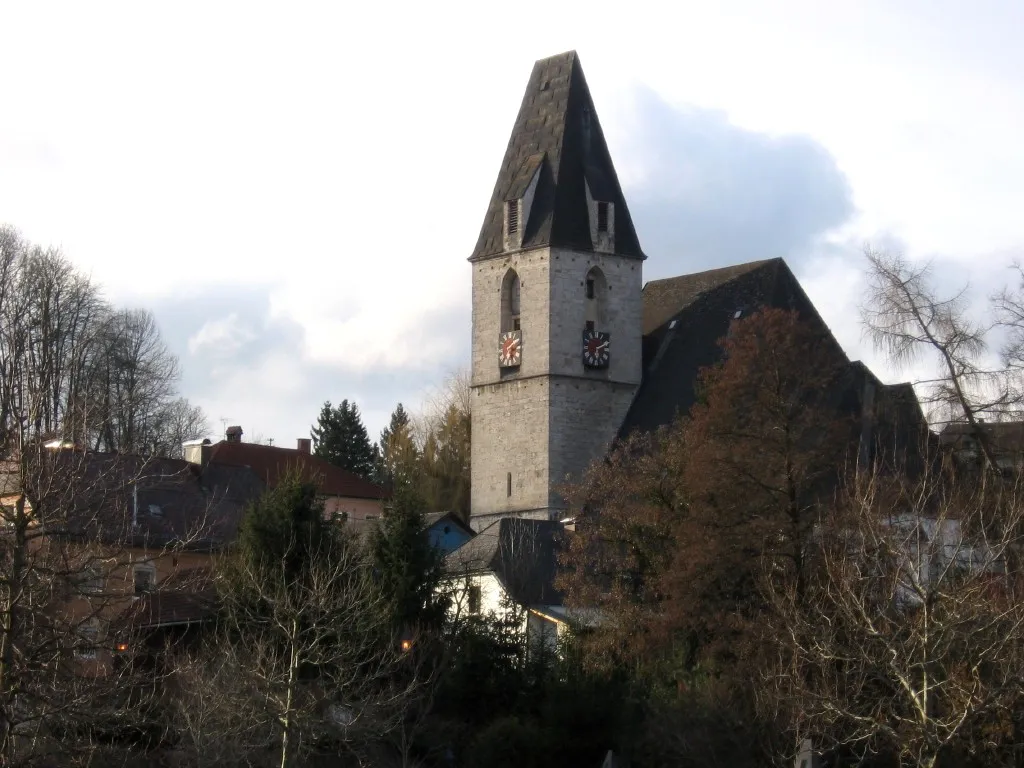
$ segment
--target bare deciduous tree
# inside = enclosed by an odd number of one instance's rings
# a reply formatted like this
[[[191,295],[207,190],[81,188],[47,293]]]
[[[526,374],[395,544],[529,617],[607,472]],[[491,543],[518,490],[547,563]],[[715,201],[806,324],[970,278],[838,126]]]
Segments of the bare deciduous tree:
[[[259,754],[284,768],[322,751],[363,753],[400,724],[404,707],[421,685],[412,657],[393,636],[386,602],[355,541],[339,541],[332,533],[322,541],[283,546],[283,556],[273,564],[262,558],[233,557],[225,563],[222,577],[224,608],[219,632],[203,653],[184,664],[178,711],[179,729],[187,739],[196,764],[224,764],[225,753],[209,751],[214,744],[224,745],[234,759],[259,762]],[[304,550],[301,572],[294,571],[292,558],[298,549]]]
[[[930,409],[933,421],[966,421],[981,446],[989,467],[997,464],[991,441],[980,424],[987,418],[997,419],[1017,411],[1021,401],[1017,373],[1013,366],[990,365],[986,359],[992,331],[1001,322],[1011,329],[1011,344],[1007,350],[1008,361],[1015,359],[1012,339],[1018,338],[1022,328],[1012,309],[1021,307],[1014,294],[1004,293],[993,308],[1003,316],[999,321],[993,311],[973,317],[966,287],[945,295],[935,287],[931,266],[914,265],[902,255],[867,249],[869,288],[862,315],[867,332],[877,348],[887,354],[891,362],[899,366],[924,361],[932,365],[934,374],[915,383],[921,402]]]
[[[829,518],[823,519],[813,539],[814,576],[800,600],[792,581],[766,567],[764,596],[772,603],[763,637],[777,652],[761,702],[772,716],[790,723],[796,740],[810,735],[818,744],[862,755],[879,752],[928,768],[945,755],[982,754],[989,764],[1005,759],[1018,739],[1012,714],[1020,704],[1024,670],[1024,610],[1019,551],[1024,498],[1016,487],[998,498],[977,484],[950,488],[931,475],[914,480],[862,474]]]
[[[139,540],[142,532],[133,522],[132,491],[148,470],[146,461],[125,455],[103,457],[80,450],[93,436],[107,432],[107,423],[91,407],[96,382],[90,380],[112,314],[95,287],[56,250],[34,247],[9,228],[0,228],[0,763],[27,764],[57,750],[63,754],[92,747],[92,737],[125,701],[138,680],[130,666],[115,667],[111,654],[113,640],[106,626],[132,599],[131,566],[140,549],[150,551],[187,544],[188,534],[182,532],[175,543]],[[170,378],[160,384],[166,406],[174,381]],[[131,376],[131,355],[118,375]],[[150,317],[144,337],[156,338]]]
[[[102,298],[98,287],[82,274],[56,249],[45,249],[25,241],[14,229],[0,226],[0,433],[18,433],[67,439],[100,450],[170,455],[180,450],[180,441],[203,435],[208,429],[200,411],[177,396],[178,362],[165,346],[151,313],[138,310],[114,310]]]

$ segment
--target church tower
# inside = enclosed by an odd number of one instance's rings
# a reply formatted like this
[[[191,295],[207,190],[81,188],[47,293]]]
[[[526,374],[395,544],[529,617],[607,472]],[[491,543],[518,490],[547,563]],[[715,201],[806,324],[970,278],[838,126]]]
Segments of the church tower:
[[[641,379],[641,325],[642,253],[576,53],[570,52],[536,62],[498,176],[476,248],[472,255],[472,482],[471,521],[476,530],[505,515],[557,520],[564,506],[556,490],[571,475],[577,478],[592,460],[604,454],[622,424]]]

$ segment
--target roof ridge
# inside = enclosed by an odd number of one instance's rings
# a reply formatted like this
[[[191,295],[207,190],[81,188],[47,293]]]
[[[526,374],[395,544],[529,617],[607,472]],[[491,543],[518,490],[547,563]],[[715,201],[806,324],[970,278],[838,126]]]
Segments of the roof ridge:
[[[644,287],[664,284],[668,282],[694,278],[732,270],[737,270],[744,267],[748,267],[747,271],[736,273],[735,278],[739,276],[755,269],[763,267],[770,264],[785,263],[784,257],[771,257],[773,258],[756,260],[704,270],[698,272],[688,273],[646,281]]]

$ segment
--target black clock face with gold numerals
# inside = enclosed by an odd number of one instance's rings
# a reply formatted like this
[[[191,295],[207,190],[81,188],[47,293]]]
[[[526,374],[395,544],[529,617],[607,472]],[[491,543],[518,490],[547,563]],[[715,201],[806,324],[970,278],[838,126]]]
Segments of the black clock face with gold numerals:
[[[522,341],[521,336],[521,331],[514,330],[502,333],[499,342],[499,365],[504,368],[519,366],[521,362]]]
[[[608,366],[610,358],[610,334],[587,329],[583,332],[582,343],[582,355],[585,366],[592,368],[604,368]]]

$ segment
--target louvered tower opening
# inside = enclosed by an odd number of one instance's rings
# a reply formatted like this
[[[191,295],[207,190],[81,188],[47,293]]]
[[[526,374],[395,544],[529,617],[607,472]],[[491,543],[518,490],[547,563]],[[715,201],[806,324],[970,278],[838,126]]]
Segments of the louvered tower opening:
[[[514,235],[518,233],[520,212],[519,209],[519,200],[512,200],[506,202],[507,208],[507,229],[509,235]]]
[[[609,213],[609,202],[597,202],[597,231],[600,233],[608,233]]]

